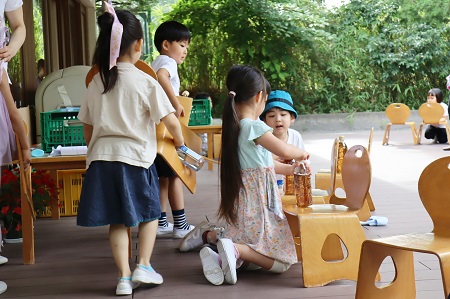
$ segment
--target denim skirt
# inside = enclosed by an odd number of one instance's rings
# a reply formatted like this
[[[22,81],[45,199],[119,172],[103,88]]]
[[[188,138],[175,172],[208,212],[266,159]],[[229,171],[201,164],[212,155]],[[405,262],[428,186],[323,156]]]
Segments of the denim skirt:
[[[142,222],[147,222],[155,220],[159,218],[161,213],[158,176],[154,165],[147,169],[120,162],[100,161],[93,161],[87,170],[84,179],[80,199],[77,218],[77,225],[91,227],[115,224],[123,224],[127,227],[135,226]]]

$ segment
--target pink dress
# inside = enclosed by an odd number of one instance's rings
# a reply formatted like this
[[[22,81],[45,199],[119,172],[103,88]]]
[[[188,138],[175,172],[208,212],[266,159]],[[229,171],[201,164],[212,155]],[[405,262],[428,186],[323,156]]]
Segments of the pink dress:
[[[234,243],[244,244],[261,254],[290,265],[297,263],[297,257],[292,235],[287,220],[282,211],[282,205],[277,186],[272,155],[268,150],[254,143],[255,139],[272,129],[260,120],[243,119],[240,123],[242,128],[239,137],[239,155],[241,167],[241,173],[244,186],[240,191],[237,209],[237,225],[227,225],[223,237],[230,238]]]
[[[15,135],[12,126],[8,110],[6,104],[5,100],[2,94],[0,92],[0,165],[10,164],[15,156],[17,151],[16,146]],[[4,22],[3,18],[0,17],[0,48],[2,48],[6,45],[9,40],[9,31]],[[3,62],[0,62],[0,70],[4,70],[3,69]],[[0,81],[4,72],[0,71]]]

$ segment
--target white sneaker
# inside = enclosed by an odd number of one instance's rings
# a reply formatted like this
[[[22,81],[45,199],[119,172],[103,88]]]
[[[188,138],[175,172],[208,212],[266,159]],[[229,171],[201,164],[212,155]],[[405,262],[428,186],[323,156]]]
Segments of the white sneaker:
[[[173,238],[177,239],[181,239],[183,238],[196,227],[192,225],[188,225],[190,226],[186,229],[181,229],[174,227],[173,230]]]
[[[4,264],[8,262],[8,258],[4,257],[5,256],[0,256],[0,265]]]
[[[157,231],[156,237],[159,238],[171,238],[173,234],[174,226],[172,223],[168,222],[168,226],[166,227],[158,226]]]
[[[180,242],[179,249],[180,252],[187,252],[199,248],[204,245],[202,237],[206,231],[219,231],[219,234],[224,229],[221,227],[217,227],[209,222],[205,220],[198,225],[192,230],[186,234],[182,241]]]
[[[1,281],[0,282],[0,294],[4,293],[7,289],[7,284],[5,282]]]
[[[148,284],[153,284],[158,285],[163,283],[163,277],[153,269],[149,270],[148,270],[144,268],[140,265],[138,264],[133,272],[131,280],[132,282],[136,282]]]
[[[116,288],[116,295],[120,296],[123,295],[131,295],[133,290],[139,286],[139,283],[136,283],[131,281],[131,277],[122,277],[121,279],[120,277]]]
[[[218,250],[222,263],[221,267],[222,267],[223,272],[225,280],[230,284],[234,284],[237,282],[236,263],[237,259],[236,258],[234,245],[231,239],[227,239],[223,238],[218,240],[217,246]]]
[[[220,265],[219,260],[219,255],[208,247],[203,247],[200,251],[200,256],[204,274],[206,279],[211,283],[215,285],[221,285],[224,280],[224,274]]]

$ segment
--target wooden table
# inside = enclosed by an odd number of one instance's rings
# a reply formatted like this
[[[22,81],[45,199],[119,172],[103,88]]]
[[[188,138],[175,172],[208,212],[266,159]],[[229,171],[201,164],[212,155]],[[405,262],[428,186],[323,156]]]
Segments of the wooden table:
[[[57,170],[74,169],[84,169],[86,166],[86,155],[80,156],[64,156],[50,157],[46,156],[37,158],[32,158],[30,167],[31,167],[37,170],[49,170],[52,178],[57,182]],[[34,223],[30,216],[31,221],[27,221],[27,219],[23,219],[22,223],[23,227],[23,264],[35,264],[34,243]],[[58,204],[56,203],[51,206],[52,216],[53,219],[60,219]],[[21,203],[23,212],[24,211],[27,200],[22,193]],[[24,214],[23,217],[27,217]]]
[[[213,141],[214,134],[220,134],[222,130],[222,125],[205,125],[203,126],[189,126],[188,128],[190,129],[197,134],[201,134],[206,133],[207,135],[208,149],[207,156],[209,159],[213,159],[213,154],[214,150]],[[213,162],[209,161],[208,162],[208,170],[213,170]]]

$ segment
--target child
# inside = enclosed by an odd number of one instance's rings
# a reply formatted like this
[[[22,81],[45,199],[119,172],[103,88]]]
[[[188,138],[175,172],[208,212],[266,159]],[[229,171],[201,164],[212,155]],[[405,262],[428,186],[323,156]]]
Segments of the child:
[[[157,72],[158,80],[166,93],[176,111],[176,117],[184,116],[184,110],[177,98],[179,94],[180,85],[180,81],[177,70],[177,64],[181,64],[186,57],[190,39],[190,33],[187,27],[182,24],[175,21],[168,21],[161,24],[156,30],[154,40],[155,45],[160,54],[152,63],[152,68]],[[161,213],[158,223],[157,237],[164,237],[182,238],[195,227],[188,224],[186,218],[184,208],[184,198],[182,181],[173,171],[165,161],[158,155],[155,162],[159,178],[160,191]],[[171,206],[174,224],[167,222],[167,203],[169,201]]]
[[[216,286],[224,282],[234,285],[237,281],[236,269],[244,263],[250,263],[275,273],[281,273],[297,262],[297,258],[292,236],[286,219],[282,211],[275,175],[275,170],[272,153],[284,159],[305,160],[310,155],[303,150],[287,144],[271,134],[271,128],[257,118],[263,112],[270,86],[260,71],[250,66],[237,65],[232,67],[227,76],[226,83],[229,93],[223,107],[222,144],[221,154],[222,160],[220,169],[221,199],[218,215],[228,223],[223,237],[217,241],[218,254],[208,247],[203,247],[199,252],[206,279]],[[276,171],[286,174],[293,174],[295,165],[282,164]],[[205,238],[213,241],[217,234],[213,231],[208,231]]]
[[[157,220],[160,215],[159,192],[156,169],[153,163],[156,153],[156,125],[161,119],[173,137],[175,146],[181,146],[184,142],[179,122],[174,113],[175,111],[161,86],[150,76],[136,68],[134,64],[140,59],[143,42],[143,32],[139,20],[129,11],[115,11],[109,3],[106,12],[97,18],[100,30],[92,63],[99,67],[99,73],[95,75],[89,86],[78,116],[83,123],[85,140],[88,146],[86,161],[87,169],[81,194],[77,221],[77,225],[90,227],[95,226],[110,225],[109,232],[110,245],[119,274],[116,295],[129,295],[140,283],[161,284],[164,278],[151,267],[150,260],[156,236]],[[132,274],[128,261],[128,240],[127,227],[139,225],[139,254],[138,263]],[[117,33],[123,25],[123,34]]]
[[[435,139],[439,144],[447,143],[447,138],[446,129],[445,125],[441,124],[436,124],[432,125],[429,125],[426,130],[424,135],[426,139]],[[433,88],[428,91],[427,100],[428,103],[438,103],[444,108],[444,112],[443,116],[440,121],[448,120],[448,106],[443,101],[443,95],[442,91],[438,88]]]
[[[280,90],[275,90],[270,93],[264,110],[260,117],[265,123],[273,129],[273,135],[279,139],[289,144],[291,144],[305,151],[304,143],[301,134],[297,131],[290,128],[290,125],[294,122],[297,117],[297,113],[293,107],[293,102],[291,96],[288,92]]]

